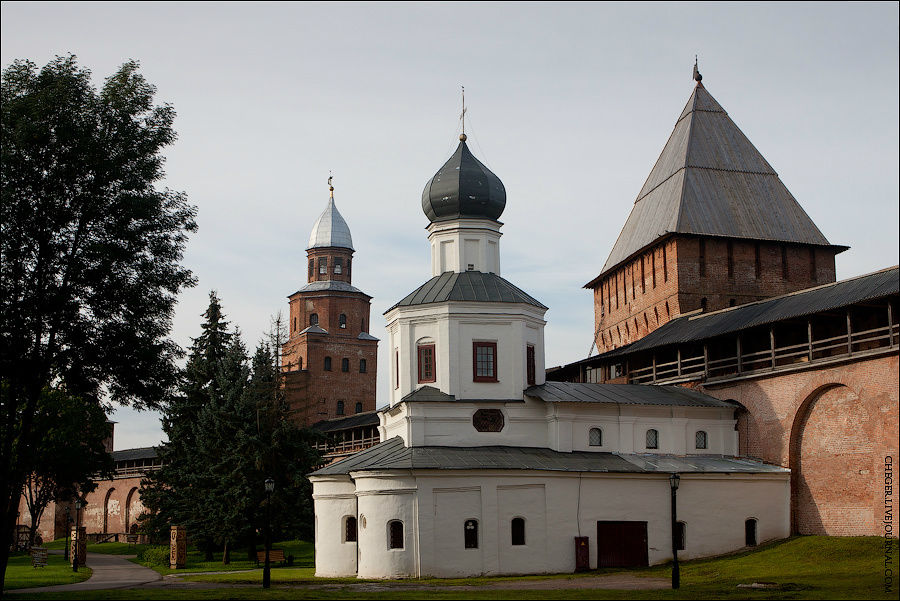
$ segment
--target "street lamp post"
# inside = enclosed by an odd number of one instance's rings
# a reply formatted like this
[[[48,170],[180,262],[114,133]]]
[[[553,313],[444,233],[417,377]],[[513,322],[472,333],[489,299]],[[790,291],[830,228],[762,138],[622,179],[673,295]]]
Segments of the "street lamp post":
[[[680,481],[680,477],[678,473],[672,473],[669,478],[671,493],[671,532],[673,557],[672,580],[672,589],[678,589],[680,586],[680,574],[677,551],[678,545],[678,541],[676,499],[677,491]]]
[[[72,560],[73,573],[78,571],[79,557],[79,553],[82,542],[80,534],[80,521],[81,511],[85,504],[85,501],[79,497],[75,502],[76,513],[75,524],[75,533],[73,537],[74,546]]]
[[[274,490],[275,484],[272,478],[265,479],[266,505],[266,511],[265,548],[265,559],[263,577],[263,588],[270,588],[270,554],[271,540],[270,535],[271,513],[271,494]]]

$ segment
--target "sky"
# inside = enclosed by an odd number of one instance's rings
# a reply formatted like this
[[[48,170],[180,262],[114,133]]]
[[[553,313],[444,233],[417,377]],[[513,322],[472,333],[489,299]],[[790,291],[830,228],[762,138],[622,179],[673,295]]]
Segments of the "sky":
[[[199,231],[190,238],[183,261],[199,281],[180,295],[171,335],[184,348],[197,336],[210,290],[217,291],[229,319],[252,350],[278,311],[287,312],[287,296],[306,283],[305,250],[311,227],[328,202],[327,175],[333,172],[336,204],[351,228],[355,250],[353,284],[372,296],[371,333],[386,340],[382,312],[430,277],[430,256],[421,204],[422,188],[455,149],[460,128],[460,86],[465,85],[469,149],[503,180],[507,194],[501,250],[501,275],[547,305],[546,366],[560,365],[589,356],[593,331],[592,294],[581,287],[598,273],[693,88],[691,73],[696,54],[705,86],[760,151],[831,243],[852,247],[837,257],[838,280],[898,264],[898,4],[830,3],[445,4],[201,3],[1,3],[0,53],[3,69],[17,58],[41,64],[72,52],[99,84],[129,58],[140,61],[142,74],[157,87],[157,102],[175,106],[178,141],[166,151],[166,187],[185,192],[198,209]],[[116,450],[157,444],[164,438],[157,413],[116,409]],[[387,347],[379,347],[377,407],[388,403]]]

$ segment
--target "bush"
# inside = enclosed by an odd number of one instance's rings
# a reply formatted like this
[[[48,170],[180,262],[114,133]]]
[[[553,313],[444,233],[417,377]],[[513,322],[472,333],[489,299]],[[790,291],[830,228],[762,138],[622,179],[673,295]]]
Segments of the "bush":
[[[144,565],[153,566],[168,567],[170,560],[170,549],[166,546],[149,546],[138,551],[137,556],[137,561]]]

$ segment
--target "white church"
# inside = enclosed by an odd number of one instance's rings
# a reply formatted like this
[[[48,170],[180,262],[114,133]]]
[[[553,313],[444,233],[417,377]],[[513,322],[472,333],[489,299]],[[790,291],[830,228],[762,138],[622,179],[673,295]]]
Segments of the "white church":
[[[789,470],[738,457],[735,405],[682,387],[544,382],[544,305],[500,276],[500,217],[507,201],[502,181],[471,154],[464,133],[454,154],[426,185],[422,199],[431,247],[432,278],[386,311],[391,361],[391,405],[379,411],[382,443],[312,473],[316,522],[316,575],[369,578],[434,577],[572,572],[581,569],[650,565],[672,560],[674,546],[683,559],[724,553],[789,535]],[[677,482],[677,522],[672,526],[671,481]]]

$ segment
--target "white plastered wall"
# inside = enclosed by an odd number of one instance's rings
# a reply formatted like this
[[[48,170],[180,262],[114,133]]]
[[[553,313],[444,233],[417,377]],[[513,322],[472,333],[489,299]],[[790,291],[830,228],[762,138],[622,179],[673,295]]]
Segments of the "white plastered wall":
[[[501,471],[484,470],[452,473],[441,471],[414,471],[401,475],[356,473],[361,524],[359,577],[377,578],[416,576],[458,577],[484,574],[571,573],[575,566],[574,536],[588,536],[591,568],[598,567],[597,521],[638,521],[647,523],[649,564],[658,564],[672,559],[669,474],[619,474]],[[744,546],[744,523],[749,517],[757,520],[759,543],[789,536],[789,473],[770,474],[683,474],[678,492],[678,519],[686,524],[686,548],[678,554],[683,560],[735,551]],[[387,522],[399,518],[406,524],[404,550],[387,550]],[[463,527],[467,519],[479,520],[479,548],[464,549]],[[526,520],[526,545],[511,545],[510,520],[517,517]],[[347,556],[321,556],[321,561],[345,562],[333,572],[344,574],[352,567]],[[320,539],[327,531],[321,524],[320,499],[316,499]],[[333,548],[317,540],[317,574],[321,572],[319,549]],[[317,479],[313,476],[315,491],[319,491]]]

